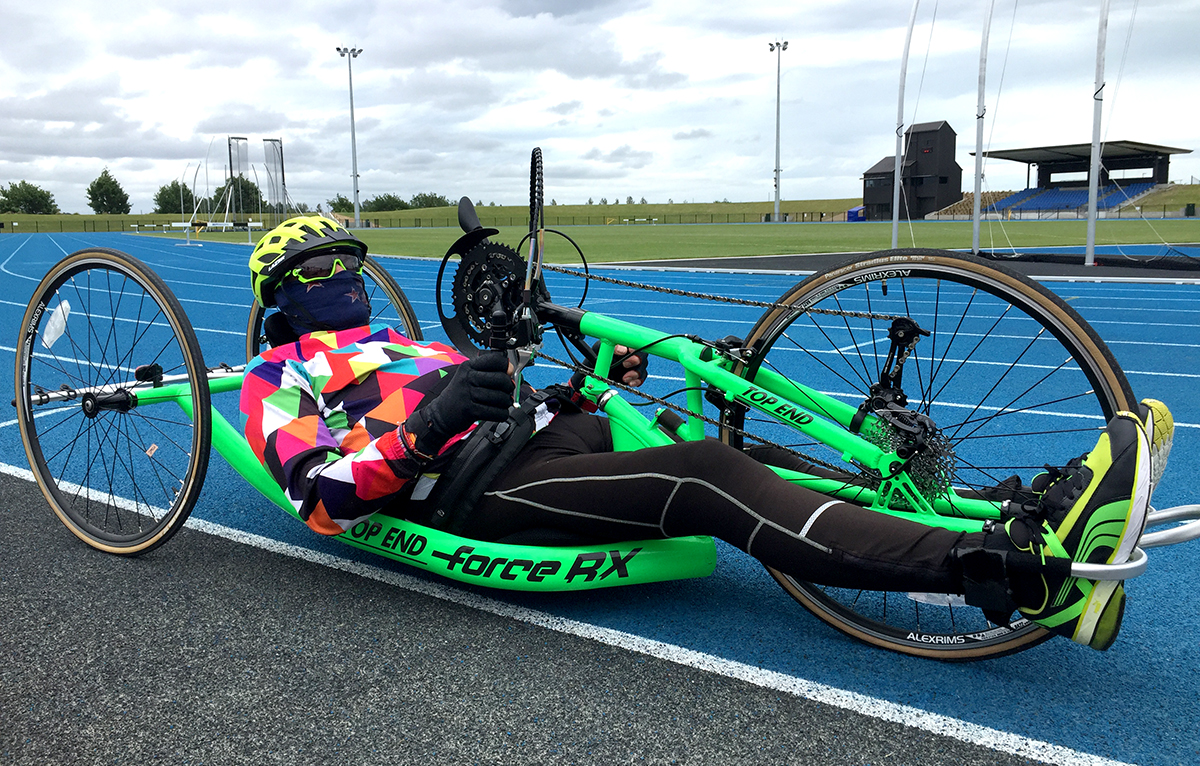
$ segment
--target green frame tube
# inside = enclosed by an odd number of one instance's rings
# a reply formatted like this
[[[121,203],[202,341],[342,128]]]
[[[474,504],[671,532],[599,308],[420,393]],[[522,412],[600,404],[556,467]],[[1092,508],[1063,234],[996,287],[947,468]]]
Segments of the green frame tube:
[[[751,381],[731,372],[732,362],[722,359],[703,344],[684,337],[674,336],[589,311],[580,316],[580,331],[602,341],[596,364],[598,375],[608,378],[615,345],[621,345],[676,362],[684,368],[689,410],[700,413],[704,405],[699,383],[705,382],[725,391],[727,398],[759,411],[840,452],[848,458],[891,477],[891,467],[902,460],[893,452],[886,452],[847,429],[858,409],[760,366]],[[999,503],[957,495],[952,488],[949,496],[927,501],[904,471],[884,482],[879,492],[816,476],[772,467],[781,477],[823,493],[865,505],[872,510],[955,531],[980,531],[985,520],[999,518]],[[614,449],[627,450],[670,443],[669,438],[598,378],[588,378],[583,391],[613,420]],[[705,438],[703,421],[690,417],[676,435],[689,441]],[[863,425],[869,428],[875,417],[869,414]]]

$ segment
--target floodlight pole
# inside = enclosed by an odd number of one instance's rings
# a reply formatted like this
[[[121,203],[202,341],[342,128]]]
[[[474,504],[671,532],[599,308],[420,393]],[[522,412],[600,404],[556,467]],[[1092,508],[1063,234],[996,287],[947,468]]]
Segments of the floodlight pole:
[[[1089,181],[1089,194],[1085,259],[1085,266],[1095,266],[1095,237],[1098,195],[1098,185],[1101,166],[1101,121],[1103,100],[1105,55],[1107,28],[1110,0],[1102,0],[1098,34],[1095,84],[1093,96],[1094,102],[1094,112]]]
[[[347,58],[349,81],[350,113],[352,145],[352,173],[355,229],[360,226],[359,185],[357,166],[354,109],[352,73],[352,60],[361,53],[363,49],[336,47],[341,57]]]
[[[780,113],[781,81],[781,52],[787,49],[788,41],[776,41],[769,43],[770,51],[777,52],[777,93],[775,161],[774,176],[774,210],[772,222],[781,222],[780,203],[780,176],[781,172],[780,145]]]
[[[908,60],[912,36],[919,4],[919,0],[914,0],[912,8],[902,57],[898,101],[896,136],[896,150],[894,168],[892,226],[891,248],[895,250],[898,246],[898,238],[902,171],[904,124],[904,95]]]

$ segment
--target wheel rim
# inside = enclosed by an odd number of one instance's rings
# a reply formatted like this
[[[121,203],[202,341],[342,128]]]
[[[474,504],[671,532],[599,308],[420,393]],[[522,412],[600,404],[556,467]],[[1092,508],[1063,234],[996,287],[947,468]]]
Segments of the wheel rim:
[[[198,424],[176,406],[131,407],[130,389],[150,385],[136,383],[135,368],[155,364],[164,376],[187,376],[192,399],[207,412],[208,391],[201,357],[190,330],[169,293],[117,257],[104,253],[82,255],[43,282],[34,301],[45,307],[39,313],[34,305],[27,315],[18,356],[18,417],[30,464],[47,499],[68,528],[90,544],[114,552],[141,552],[164,542],[189,510],[202,482],[208,453],[207,418]],[[46,401],[65,388],[75,395],[71,398]]]
[[[922,339],[905,365],[903,382],[912,408],[932,418],[946,436],[954,458],[950,484],[964,493],[994,486],[1015,473],[1026,486],[1047,462],[1058,466],[1092,448],[1108,417],[1131,402],[1127,381],[1103,345],[1066,305],[1019,277],[954,254],[892,253],[807,280],[784,297],[792,305],[880,315],[910,316],[933,335]],[[771,572],[807,609],[844,632],[891,649],[929,656],[995,656],[1029,646],[1047,637],[1043,630],[1028,622],[1010,631],[987,622],[978,609],[925,594],[883,593],[824,588]],[[863,401],[886,356],[888,320],[778,310],[768,312],[747,338],[747,345],[759,343],[755,359],[741,373],[749,376],[759,364],[856,406]],[[797,439],[797,433],[752,417],[732,416],[731,423],[837,469],[862,474],[827,449]],[[754,443],[726,429],[724,438],[740,447]]]

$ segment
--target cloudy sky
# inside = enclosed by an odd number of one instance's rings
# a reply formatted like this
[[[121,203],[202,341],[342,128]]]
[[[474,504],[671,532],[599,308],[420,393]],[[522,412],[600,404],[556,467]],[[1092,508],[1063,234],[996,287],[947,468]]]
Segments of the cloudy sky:
[[[199,194],[220,184],[227,164],[226,136],[250,138],[250,160],[263,175],[262,138],[283,139],[289,196],[313,206],[341,193],[352,197],[348,72],[336,46],[362,47],[353,69],[360,196],[430,192],[516,205],[526,201],[529,151],[540,145],[546,158],[547,197],[564,204],[632,196],[654,202],[772,200],[775,138],[776,39],[790,41],[781,63],[783,198],[859,197],[863,170],[893,152],[901,55],[911,6],[909,0],[764,0],[742,4],[719,0],[445,0],[430,2],[207,0],[203,2],[58,0],[45,4],[0,0],[0,185],[24,179],[50,190],[65,212],[88,212],[85,189],[106,165],[129,193],[134,212],[151,212],[155,190],[174,179],[195,180]],[[1099,0],[996,0],[989,52],[985,146],[997,149],[1090,142]],[[1199,150],[1172,161],[1172,181],[1200,177],[1200,0],[1111,0],[1103,136]],[[987,0],[922,0],[909,63],[905,123],[947,120],[956,131],[965,190],[972,186],[980,37]],[[987,163],[985,189],[1024,189],[1025,166],[996,160]]]

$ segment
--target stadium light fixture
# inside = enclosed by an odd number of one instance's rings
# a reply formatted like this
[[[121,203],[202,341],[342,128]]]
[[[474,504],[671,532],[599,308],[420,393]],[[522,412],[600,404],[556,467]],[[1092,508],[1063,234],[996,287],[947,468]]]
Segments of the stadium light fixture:
[[[354,212],[355,228],[360,227],[359,185],[357,167],[353,90],[352,69],[352,60],[361,53],[363,49],[336,47],[340,56],[347,59],[349,82],[350,112],[352,147],[352,171]]]
[[[781,53],[787,49],[788,41],[776,41],[769,43],[770,52],[777,52],[777,98],[776,121],[776,136],[774,182],[775,192],[773,222],[781,221],[780,206],[780,175],[781,171],[780,150],[780,95],[781,73]]]

